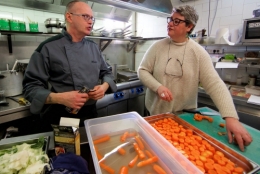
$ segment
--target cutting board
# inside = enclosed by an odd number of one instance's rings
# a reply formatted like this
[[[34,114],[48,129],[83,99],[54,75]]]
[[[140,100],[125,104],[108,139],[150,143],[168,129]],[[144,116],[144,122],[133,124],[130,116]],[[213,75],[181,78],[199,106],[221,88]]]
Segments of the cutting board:
[[[244,156],[254,162],[260,165],[260,131],[257,130],[251,127],[244,124],[243,125],[251,135],[253,139],[253,141],[250,145],[246,147],[244,152],[240,151],[238,145],[228,143],[228,138],[227,134],[222,136],[219,135],[218,132],[226,132],[226,129],[224,128],[219,127],[220,122],[221,123],[225,123],[225,121],[220,117],[222,116],[213,116],[211,117],[215,120],[211,123],[206,120],[202,120],[201,122],[193,120],[194,114],[188,113],[184,113],[177,116],[194,126],[201,130],[217,140],[222,143],[234,150],[238,153]],[[217,112],[207,107],[201,107],[203,108],[199,108],[196,110],[207,112]]]

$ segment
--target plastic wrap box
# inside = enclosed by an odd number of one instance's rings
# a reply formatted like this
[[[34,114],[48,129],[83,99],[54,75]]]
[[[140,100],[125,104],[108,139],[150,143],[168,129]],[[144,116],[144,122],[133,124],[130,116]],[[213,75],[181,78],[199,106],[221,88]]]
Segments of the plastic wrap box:
[[[112,135],[116,132],[120,132],[122,133],[129,129],[134,130],[139,134],[149,147],[152,152],[159,158],[159,162],[164,166],[167,173],[168,174],[172,173],[177,174],[186,174],[190,173],[195,174],[203,174],[200,170],[184,156],[174,147],[168,142],[154,129],[136,112],[129,112],[127,113],[121,114],[87,120],[84,122],[87,135],[92,155],[96,173],[100,174],[102,173],[96,153],[93,141],[94,140],[105,135]],[[110,162],[105,159],[105,162],[112,166],[113,165],[117,167],[120,165],[121,159],[115,159]],[[118,168],[114,173],[119,173]],[[128,174],[131,174],[130,170]]]

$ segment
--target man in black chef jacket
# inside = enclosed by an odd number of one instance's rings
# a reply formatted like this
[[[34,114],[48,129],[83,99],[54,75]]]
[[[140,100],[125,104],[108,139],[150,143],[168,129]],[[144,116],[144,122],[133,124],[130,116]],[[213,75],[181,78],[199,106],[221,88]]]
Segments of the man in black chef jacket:
[[[23,85],[23,91],[26,99],[30,101],[31,105],[30,109],[33,114],[40,114],[44,124],[44,131],[52,130],[51,124],[59,124],[60,117],[80,118],[80,126],[84,126],[84,120],[97,117],[96,105],[96,101],[104,97],[105,92],[114,92],[117,90],[116,85],[113,80],[113,76],[111,71],[104,60],[97,44],[90,40],[85,38],[85,36],[89,35],[95,20],[91,9],[85,2],[73,1],[67,5],[65,13],[66,29],[62,29],[62,33],[48,39],[40,44],[32,55],[24,76]],[[80,109],[77,114],[71,114],[65,110],[66,106],[75,109]],[[77,93],[84,86],[94,90],[88,93]]]

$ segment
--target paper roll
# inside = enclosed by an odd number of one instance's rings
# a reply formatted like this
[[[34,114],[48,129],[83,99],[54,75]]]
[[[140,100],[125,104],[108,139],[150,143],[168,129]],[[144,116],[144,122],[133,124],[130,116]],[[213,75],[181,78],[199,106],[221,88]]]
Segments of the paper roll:
[[[239,36],[239,29],[235,29],[231,31],[231,40],[230,41],[234,43],[237,43]]]
[[[216,33],[215,44],[225,44],[225,40],[224,40],[223,36],[228,34],[229,36],[229,29],[227,28],[219,28]]]

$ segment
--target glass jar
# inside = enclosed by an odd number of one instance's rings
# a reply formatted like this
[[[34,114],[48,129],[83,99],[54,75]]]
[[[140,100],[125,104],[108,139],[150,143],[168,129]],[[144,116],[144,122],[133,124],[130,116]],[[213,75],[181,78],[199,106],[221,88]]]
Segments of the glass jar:
[[[1,18],[0,19],[0,30],[10,30],[9,19]]]
[[[260,86],[260,74],[256,77],[255,86]]]
[[[249,75],[248,85],[250,86],[254,86],[255,84],[256,79],[256,75],[252,74]]]
[[[10,20],[10,27],[11,31],[20,31],[19,21],[17,20]]]

